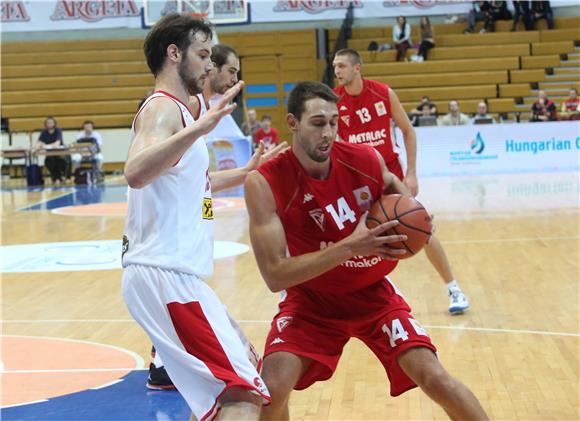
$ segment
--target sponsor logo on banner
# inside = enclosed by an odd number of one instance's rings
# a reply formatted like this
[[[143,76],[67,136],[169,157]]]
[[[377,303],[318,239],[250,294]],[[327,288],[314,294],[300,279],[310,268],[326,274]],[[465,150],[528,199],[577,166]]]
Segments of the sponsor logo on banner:
[[[518,141],[511,139],[505,141],[505,149],[506,153],[530,153],[534,155],[541,153],[573,150],[573,145],[576,150],[580,150],[580,136],[577,136],[575,140],[569,139],[557,139],[553,137],[551,139]]]
[[[478,132],[475,139],[471,141],[471,150],[477,154],[481,154],[485,148],[485,144],[482,137],[480,133]]]
[[[299,12],[303,11],[311,14],[315,14],[334,9],[347,9],[352,2],[354,8],[363,8],[362,0],[320,0],[316,1],[308,0],[288,0],[286,1],[278,1],[273,9],[274,12]]]
[[[319,208],[315,209],[311,210],[310,209],[309,214],[314,221],[317,225],[322,231],[325,231],[325,220],[323,211]]]
[[[417,8],[424,9],[430,8],[437,5],[441,5],[447,3],[460,3],[456,0],[393,0],[389,1],[383,1],[383,6],[386,7],[409,6],[413,6]]]
[[[477,132],[476,136],[469,141],[469,149],[457,151],[457,150],[449,152],[449,158],[451,165],[479,165],[484,162],[491,160],[498,160],[498,154],[483,154],[485,147],[485,142],[483,137],[480,132]]]
[[[0,3],[1,13],[1,22],[23,22],[30,21],[30,17],[27,12],[26,8],[23,1],[3,1]]]
[[[364,212],[370,209],[372,205],[373,201],[372,195],[368,186],[365,186],[352,190],[358,205],[362,212]]]
[[[77,0],[59,0],[56,5],[55,9],[50,19],[54,21],[65,20],[82,20],[86,22],[96,22],[106,18],[132,17],[136,17],[140,16],[140,9],[136,4],[135,0],[101,0],[103,1]]]
[[[387,114],[387,111],[385,105],[383,101],[379,101],[374,104],[375,108],[376,111],[378,116],[382,116]]]

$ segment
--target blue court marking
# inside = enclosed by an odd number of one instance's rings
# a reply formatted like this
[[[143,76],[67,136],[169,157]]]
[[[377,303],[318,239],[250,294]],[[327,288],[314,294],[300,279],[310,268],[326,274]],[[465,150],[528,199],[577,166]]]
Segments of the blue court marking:
[[[150,391],[145,386],[148,370],[136,370],[123,377],[120,382],[98,390],[88,390],[50,399],[44,402],[2,409],[2,420],[37,421],[87,421],[118,421],[122,420],[143,421],[156,420],[181,421],[189,419],[191,412],[185,401],[177,391]]]
[[[62,207],[78,205],[85,205],[97,203],[104,203],[125,202],[127,198],[127,185],[113,185],[111,186],[77,186],[69,193],[47,201],[19,209],[21,211],[28,211],[49,210]]]
[[[121,184],[117,185],[87,186],[77,186],[67,193],[67,189],[63,191],[64,195],[19,209],[19,211],[29,211],[50,210],[67,206],[84,205],[99,203],[114,203],[127,201],[127,185]],[[244,197],[243,185],[214,194],[213,197]]]

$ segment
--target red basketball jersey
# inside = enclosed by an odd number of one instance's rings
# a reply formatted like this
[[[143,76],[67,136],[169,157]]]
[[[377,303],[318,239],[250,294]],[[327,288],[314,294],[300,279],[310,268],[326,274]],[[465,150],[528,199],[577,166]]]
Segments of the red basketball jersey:
[[[398,158],[398,147],[393,141],[391,135],[391,105],[389,99],[389,89],[388,85],[375,81],[363,78],[363,91],[357,96],[352,96],[348,94],[343,86],[336,87],[334,91],[339,97],[338,105],[339,115],[338,135],[343,141],[355,144],[366,144],[374,147],[381,155],[387,164]]]
[[[276,203],[278,215],[284,227],[289,254],[296,256],[320,250],[350,235],[354,230],[361,216],[380,196],[383,189],[383,180],[379,161],[374,150],[366,146],[350,145],[344,142],[335,142],[330,156],[331,167],[328,179],[320,180],[308,176],[292,151],[288,151],[261,166],[258,170],[265,178],[271,187]],[[356,256],[329,271],[293,288],[335,293],[348,293],[368,286],[378,281],[384,281],[384,276],[395,268],[396,262],[386,261],[374,256]]]

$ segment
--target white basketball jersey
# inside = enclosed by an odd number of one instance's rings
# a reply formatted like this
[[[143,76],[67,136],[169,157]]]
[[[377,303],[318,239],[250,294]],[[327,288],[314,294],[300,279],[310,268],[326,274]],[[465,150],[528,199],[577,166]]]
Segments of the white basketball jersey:
[[[151,266],[193,274],[203,279],[213,275],[213,215],[208,152],[204,138],[198,138],[175,165],[142,189],[128,188],[128,212],[126,220],[123,250],[123,267],[132,264]],[[192,124],[194,119],[186,105],[168,93],[157,91],[144,102],[137,115],[155,98],[164,97],[172,99],[180,110],[184,127]]]

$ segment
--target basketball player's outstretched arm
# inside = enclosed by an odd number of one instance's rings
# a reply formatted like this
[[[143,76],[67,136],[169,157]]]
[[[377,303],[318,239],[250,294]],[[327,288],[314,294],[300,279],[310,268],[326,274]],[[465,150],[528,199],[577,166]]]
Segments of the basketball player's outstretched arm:
[[[229,102],[240,92],[244,82],[239,82],[228,90],[212,109],[191,125],[183,128],[180,110],[172,100],[167,98],[160,98],[153,100],[141,111],[135,122],[135,137],[130,148],[124,171],[125,177],[130,187],[135,188],[142,188],[176,164],[186,151],[197,139],[213,130],[221,118],[234,110],[236,105]]]
[[[417,148],[416,133],[408,117],[395,92],[389,88],[389,98],[391,106],[391,111],[393,119],[402,132],[404,140],[407,160],[407,168],[404,180],[404,184],[408,187],[413,197],[417,195],[419,190],[417,177],[416,174],[416,160]]]
[[[266,152],[263,143],[260,143],[258,148],[245,166],[232,169],[213,172],[210,172],[211,184],[211,188],[214,193],[222,190],[238,186],[244,183],[248,173],[256,169],[261,165],[289,148],[287,142],[283,142]]]
[[[286,253],[287,245],[284,228],[278,214],[273,194],[269,184],[259,172],[253,171],[248,175],[245,185],[246,202],[250,220],[250,236],[255,256],[261,273],[270,290],[274,292],[280,291],[307,281],[332,269],[352,257],[360,255],[365,256],[374,255],[389,260],[405,251],[388,248],[389,243],[407,240],[405,236],[396,235],[388,236],[380,236],[383,232],[397,225],[399,221],[390,221],[369,230],[366,226],[366,212],[361,218],[353,233],[340,241],[321,250],[298,256],[289,257]]]

